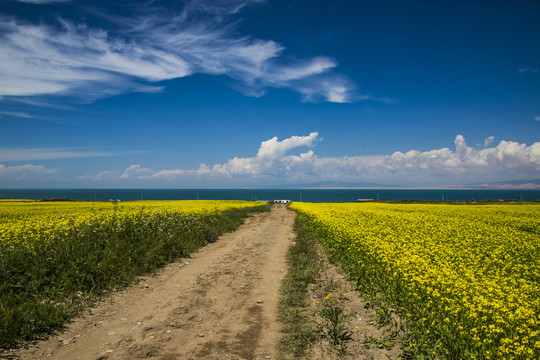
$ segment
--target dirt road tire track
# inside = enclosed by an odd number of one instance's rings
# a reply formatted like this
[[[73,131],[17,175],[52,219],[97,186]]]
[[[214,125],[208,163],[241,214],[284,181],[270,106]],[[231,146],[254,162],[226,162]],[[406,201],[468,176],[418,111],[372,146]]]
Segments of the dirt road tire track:
[[[294,213],[282,205],[273,206],[271,212],[258,214],[248,219],[236,232],[224,235],[217,241],[205,247],[191,257],[171,264],[153,276],[143,278],[141,282],[113,296],[96,307],[91,312],[74,320],[63,333],[12,355],[22,359],[138,359],[275,359],[274,348],[279,336],[279,326],[276,320],[276,311],[280,285],[286,270],[285,255],[294,238],[293,228]]]

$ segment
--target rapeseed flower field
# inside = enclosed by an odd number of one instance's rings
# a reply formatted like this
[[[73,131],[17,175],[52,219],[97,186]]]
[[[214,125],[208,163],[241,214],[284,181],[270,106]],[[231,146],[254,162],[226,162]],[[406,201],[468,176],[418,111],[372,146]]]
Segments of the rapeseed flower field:
[[[413,358],[454,359],[540,359],[540,205],[460,205],[438,204],[390,204],[378,203],[356,204],[327,204],[293,203],[291,207],[323,243],[331,260],[341,265],[356,283],[360,291],[383,309],[391,320],[394,311],[401,320],[394,320],[397,328],[405,333],[406,350]]]
[[[117,203],[91,202],[48,202],[16,200],[0,201],[0,347],[11,346],[21,340],[34,338],[61,326],[89,300],[102,293],[127,284],[137,275],[153,270],[176,258],[186,256],[196,249],[217,239],[222,233],[235,230],[249,213],[269,209],[264,202],[230,201],[148,201]]]
[[[139,201],[119,203],[115,202],[46,202],[30,200],[0,200],[0,241],[4,246],[8,244],[23,244],[30,249],[41,242],[50,240],[56,236],[67,236],[67,234],[80,231],[82,226],[95,223],[121,222],[125,220],[141,217],[164,216],[168,214],[181,214],[191,216],[207,216],[237,209],[250,208],[264,205],[264,202],[199,200],[171,201]]]

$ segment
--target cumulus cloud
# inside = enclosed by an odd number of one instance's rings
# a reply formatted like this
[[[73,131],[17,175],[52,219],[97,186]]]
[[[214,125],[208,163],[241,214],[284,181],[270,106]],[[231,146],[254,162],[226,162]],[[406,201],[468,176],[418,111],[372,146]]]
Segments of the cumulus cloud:
[[[269,87],[290,88],[300,93],[305,101],[349,102],[364,99],[356,94],[354,84],[344,76],[333,72],[337,65],[336,61],[323,55],[305,59],[286,60],[284,46],[274,41],[238,35],[234,27],[235,15],[244,7],[259,1],[192,1],[186,3],[182,12],[176,15],[157,8],[145,8],[144,15],[126,18],[105,14],[101,16],[113,25],[109,29],[120,29],[112,32],[59,18],[57,24],[34,24],[23,22],[15,18],[0,17],[0,96],[74,95],[90,101],[97,98],[128,92],[155,92],[164,89],[155,82],[188,76],[197,73],[216,75],[225,75],[238,81],[235,87],[247,95],[262,96]]]
[[[147,168],[143,168],[139,165],[138,164],[134,164],[134,165],[129,166],[120,177],[120,179],[127,179],[131,177],[147,173],[152,173],[153,171],[152,170]]]
[[[311,147],[316,143],[318,136],[318,132],[313,132],[307,136],[295,136],[279,141],[277,136],[262,142],[257,154],[255,157],[241,158],[236,157],[223,164],[217,164],[211,167],[201,163],[199,169],[195,170],[169,169],[159,171],[149,176],[155,178],[162,178],[169,179],[181,176],[223,176],[227,177],[236,176],[251,176],[256,177],[279,176],[286,173],[291,170],[288,164],[295,156],[285,155],[289,150],[300,147]],[[308,156],[309,152],[300,156]]]
[[[286,174],[290,169],[287,164],[293,156],[285,156],[289,150],[300,147],[312,147],[316,141],[318,136],[318,132],[313,132],[308,136],[295,136],[279,141],[277,137],[273,137],[272,139],[262,142],[257,154],[255,157],[247,158],[233,158],[226,163],[221,165],[215,165],[211,171],[219,174],[236,175],[264,176]],[[308,152],[299,156],[309,156]]]
[[[383,167],[394,173],[400,173],[406,175],[414,175],[419,178],[441,178],[446,176],[457,179],[474,179],[480,176],[491,179],[495,179],[502,176],[507,177],[511,176],[520,177],[525,175],[534,176],[540,172],[540,141],[530,146],[511,141],[502,141],[495,147],[478,150],[467,146],[465,139],[462,135],[458,135],[455,140],[455,151],[446,148],[422,152],[411,150],[406,153],[397,152],[385,158]]]
[[[262,142],[255,156],[241,158],[235,157],[222,164],[209,165],[201,164],[198,169],[173,169],[153,170],[134,165],[127,168],[122,175],[117,171],[117,178],[162,181],[191,180],[220,181],[226,178],[240,184],[244,181],[272,180],[276,182],[311,182],[324,180],[390,183],[409,186],[460,185],[474,182],[507,179],[535,178],[540,176],[540,141],[529,146],[511,141],[501,141],[497,146],[479,149],[467,146],[465,139],[462,135],[456,136],[454,143],[455,149],[444,148],[425,151],[411,150],[404,152],[397,151],[390,155],[337,157],[318,157],[312,149],[297,155],[288,154],[293,149],[305,147],[312,148],[321,140],[317,131],[307,136],[295,136],[282,140],[275,137]]]

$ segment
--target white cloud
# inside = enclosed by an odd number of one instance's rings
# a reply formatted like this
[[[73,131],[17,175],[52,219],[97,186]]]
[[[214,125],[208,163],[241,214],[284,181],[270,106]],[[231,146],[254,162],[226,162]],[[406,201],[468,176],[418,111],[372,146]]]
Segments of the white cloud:
[[[116,172],[116,179],[136,179],[148,181],[191,181],[194,185],[202,181],[220,183],[225,179],[238,185],[248,182],[273,181],[280,184],[296,182],[314,182],[328,180],[340,181],[373,182],[398,185],[421,186],[464,184],[513,178],[535,178],[540,176],[540,141],[529,146],[511,141],[502,141],[495,147],[478,149],[467,146],[465,138],[459,134],[455,139],[455,150],[444,148],[425,151],[411,150],[404,152],[397,151],[390,155],[339,157],[318,157],[311,149],[298,155],[288,155],[289,150],[305,147],[313,147],[320,139],[316,131],[307,136],[294,136],[280,141],[275,137],[261,143],[256,156],[243,158],[235,157],[224,163],[211,166],[202,163],[198,169],[172,169],[154,170],[143,168],[139,165],[132,165],[122,173]],[[114,175],[111,171],[106,175]]]
[[[272,75],[273,81],[277,83],[282,82],[285,84],[290,81],[304,78],[313,75],[325,73],[336,67],[337,63],[332,59],[324,57],[317,57],[304,63],[300,63],[275,69],[276,73]]]
[[[530,146],[511,141],[502,141],[495,147],[478,150],[467,146],[463,136],[458,135],[455,140],[455,153],[447,148],[422,152],[412,150],[404,154],[400,152],[387,156],[383,165],[387,169],[394,173],[399,173],[425,179],[442,178],[446,176],[458,180],[471,180],[482,177],[488,178],[489,180],[504,176],[505,177],[537,176],[540,171],[540,141]]]
[[[26,107],[26,105],[44,108],[52,108],[57,109],[68,110],[72,111],[76,108],[63,104],[53,103],[49,101],[34,98],[18,97],[11,97],[9,98],[5,98],[6,102],[10,102],[12,106],[20,107],[20,103],[21,104]],[[29,114],[25,114],[33,118],[36,117]],[[20,113],[19,111],[14,113]]]
[[[494,141],[495,137],[494,136],[490,136],[485,139],[484,140],[483,147],[486,147]]]
[[[152,173],[153,171],[152,170],[147,168],[143,168],[139,165],[138,164],[134,164],[134,165],[129,166],[120,177],[120,179],[126,179],[135,176],[147,173]]]
[[[27,179],[41,177],[61,171],[61,169],[49,169],[42,165],[38,165],[28,164],[12,166],[7,166],[3,164],[0,164],[0,179],[6,181],[18,181]]]
[[[279,141],[277,137],[273,137],[272,139],[262,142],[257,155],[258,158],[271,158],[273,159],[281,157],[288,151],[292,149],[297,147],[308,146],[312,146],[315,141],[317,140],[318,134],[317,132],[313,132],[308,136],[293,136],[289,138]]]
[[[0,111],[0,115],[23,118],[33,118],[33,116],[27,113],[22,112],[8,111]]]
[[[517,70],[520,74],[531,73],[535,74],[539,72],[540,71],[536,68],[521,67]]]
[[[165,169],[157,172],[149,176],[143,176],[140,178],[156,178],[171,179],[175,179],[181,176],[197,174],[198,172],[195,170],[170,169],[169,169]]]
[[[311,147],[317,142],[318,132],[313,132],[308,136],[295,136],[279,141],[277,137],[262,142],[257,154],[255,157],[247,158],[240,158],[236,157],[223,164],[217,164],[211,167],[203,164],[196,170],[168,169],[159,171],[149,176],[155,178],[162,178],[169,179],[181,176],[223,176],[227,177],[236,176],[251,176],[258,177],[277,176],[288,171],[287,163],[291,160],[291,156],[284,156],[289,150],[300,147]]]
[[[296,90],[302,94],[304,101],[326,101],[340,103],[344,103],[371,99],[379,101],[386,101],[381,99],[376,99],[368,95],[359,95],[355,90],[355,85],[346,77],[335,74],[322,74],[313,76],[310,79],[306,79],[301,82],[294,84]]]
[[[540,116],[536,116],[535,115],[534,120],[539,121],[540,121]]]
[[[272,139],[262,142],[256,157],[246,158],[233,158],[226,163],[221,165],[213,165],[212,172],[219,174],[235,175],[268,176],[274,175],[275,177],[288,172],[287,163],[291,157],[285,155],[290,149],[301,147],[312,147],[317,140],[318,132],[313,132],[308,136],[295,136],[279,141],[277,137],[273,137]],[[301,154],[304,156],[309,156],[306,154]]]
[[[13,0],[11,1],[16,1],[26,3],[39,4],[43,4],[57,2],[68,2],[72,0]]]
[[[328,89],[327,93],[327,97],[328,101],[333,102],[341,103],[348,102],[347,92],[347,88],[342,86],[333,86]]]
[[[98,181],[107,180],[114,180],[119,178],[120,171],[115,171],[107,170],[99,173],[95,175],[86,175],[78,176],[77,179],[82,180],[94,180]]]
[[[198,73],[228,76],[238,81],[236,88],[248,95],[261,97],[269,87],[290,88],[301,93],[306,101],[350,102],[365,98],[356,96],[354,85],[344,76],[332,72],[338,64],[332,59],[322,56],[305,59],[287,60],[283,57],[285,50],[284,46],[273,41],[237,35],[232,16],[245,6],[259,1],[233,1],[216,3],[212,1],[193,1],[186,4],[183,12],[177,15],[162,12],[157,8],[146,8],[144,16],[129,18],[121,18],[106,14],[101,15],[120,29],[114,33],[61,19],[54,25],[24,23],[14,18],[0,17],[0,96],[76,95],[90,101],[98,98],[128,92],[150,92],[161,91],[163,87],[154,85],[158,81],[179,78]]]
[[[48,94],[63,94],[88,91],[94,95],[99,93],[109,95],[127,91],[155,91],[159,89],[146,85],[137,84],[131,77],[155,81],[189,75],[188,65],[181,59],[148,46],[142,46],[109,37],[106,32],[72,24],[62,20],[62,31],[58,31],[44,25],[31,25],[19,24],[14,19],[1,24],[0,28],[6,34],[0,40],[0,95],[21,96]]]
[[[3,149],[0,148],[0,161],[31,161],[44,160],[63,159],[76,158],[99,157],[115,156],[115,154],[110,153],[87,151],[82,151],[75,149],[38,148]]]

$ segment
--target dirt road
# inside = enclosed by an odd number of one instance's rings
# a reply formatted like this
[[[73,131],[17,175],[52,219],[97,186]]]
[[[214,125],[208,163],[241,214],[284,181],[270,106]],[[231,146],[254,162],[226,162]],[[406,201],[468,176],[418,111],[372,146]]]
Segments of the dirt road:
[[[294,213],[283,206],[273,206],[271,213],[258,214],[248,219],[236,232],[224,235],[216,242],[208,245],[190,258],[171,264],[153,276],[143,278],[140,283],[116,294],[95,308],[88,314],[74,320],[65,332],[26,350],[22,350],[14,355],[23,359],[132,359],[150,358],[163,359],[271,359],[275,358],[274,347],[279,335],[279,326],[276,321],[276,310],[279,287],[286,270],[285,255],[294,237],[293,231]]]

